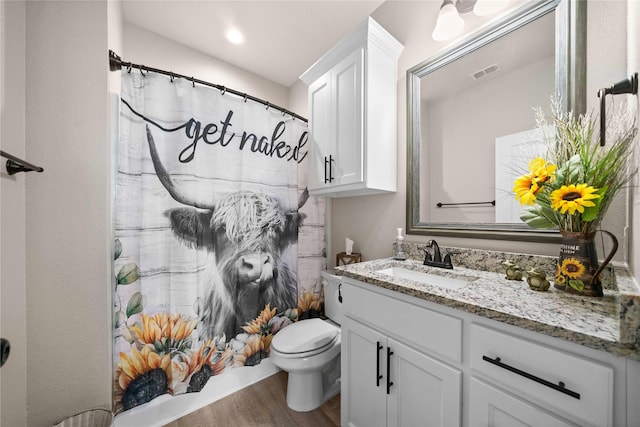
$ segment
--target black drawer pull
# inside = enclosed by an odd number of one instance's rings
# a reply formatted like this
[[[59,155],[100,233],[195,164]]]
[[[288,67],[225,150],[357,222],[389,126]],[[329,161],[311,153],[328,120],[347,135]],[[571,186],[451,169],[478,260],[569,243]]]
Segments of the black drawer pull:
[[[376,366],[376,387],[380,387],[380,381],[383,377],[380,373],[380,351],[383,347],[379,341],[377,343],[377,352],[376,361],[377,359]]]
[[[335,160],[336,159],[332,158],[332,155],[329,155],[329,164],[328,162],[329,170],[329,180],[330,184],[334,179],[332,171],[333,167],[333,165],[332,165]]]
[[[529,373],[501,362],[500,356],[495,358],[496,359],[491,359],[490,357],[483,355],[483,360],[529,379],[544,385],[558,391],[568,395],[579,400],[580,398],[580,394],[574,391],[565,388],[565,384],[561,381],[557,384],[552,383],[546,380],[533,375]]]
[[[387,348],[387,382],[386,393],[390,395],[390,388],[395,384],[389,380],[391,376],[390,373],[390,363],[391,355],[393,355],[394,354],[388,346]]]
[[[324,182],[325,184],[329,182],[329,180],[327,172],[327,167],[329,163],[329,162],[326,156],[324,158]]]

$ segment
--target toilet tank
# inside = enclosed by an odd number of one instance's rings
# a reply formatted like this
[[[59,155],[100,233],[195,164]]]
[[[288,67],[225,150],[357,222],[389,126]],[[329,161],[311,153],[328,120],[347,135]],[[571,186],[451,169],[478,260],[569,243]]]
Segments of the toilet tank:
[[[343,313],[342,304],[339,300],[341,277],[326,271],[321,271],[324,295],[324,312],[327,318],[340,325],[342,324]]]

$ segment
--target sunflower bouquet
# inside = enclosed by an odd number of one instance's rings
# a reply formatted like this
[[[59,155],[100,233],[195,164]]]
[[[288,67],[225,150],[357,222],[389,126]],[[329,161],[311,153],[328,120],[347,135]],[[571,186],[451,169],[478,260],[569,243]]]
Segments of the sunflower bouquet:
[[[525,208],[520,218],[531,227],[546,229],[557,228],[562,231],[577,232],[588,234],[597,230],[614,197],[631,179],[637,170],[633,165],[633,140],[637,131],[635,119],[621,110],[608,117],[610,135],[606,146],[601,147],[594,131],[594,120],[588,115],[575,116],[570,112],[563,112],[557,100],[551,102],[552,123],[548,123],[542,109],[536,109],[536,125],[542,132],[547,148],[546,158],[538,157],[531,160],[528,165],[529,172],[515,179],[513,190],[516,198]]]
[[[525,208],[519,218],[531,227],[549,229],[557,228],[562,236],[560,251],[555,277],[555,287],[568,292],[591,296],[603,296],[599,274],[611,259],[617,248],[617,241],[614,235],[598,228],[616,194],[632,179],[638,168],[633,164],[633,143],[637,130],[635,118],[621,110],[608,116],[607,143],[604,147],[599,144],[600,138],[595,135],[593,119],[588,115],[575,116],[570,112],[563,112],[557,99],[551,101],[552,123],[548,123],[540,107],[536,112],[537,127],[541,131],[547,147],[546,156],[531,159],[528,164],[529,171],[515,180],[513,190],[516,198]],[[596,230],[609,235],[614,243],[613,248],[603,263],[599,267],[595,248],[594,237]]]

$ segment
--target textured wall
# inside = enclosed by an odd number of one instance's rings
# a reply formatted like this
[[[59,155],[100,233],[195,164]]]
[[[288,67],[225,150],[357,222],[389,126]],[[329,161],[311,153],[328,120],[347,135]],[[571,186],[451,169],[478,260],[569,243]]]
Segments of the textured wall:
[[[0,377],[0,426],[17,426],[26,425],[26,381],[27,369],[26,362],[27,348],[26,323],[25,242],[25,181],[31,178],[26,174],[8,175],[4,166],[6,159],[2,158],[0,172],[0,336],[9,340],[11,345],[11,356],[1,370]],[[19,157],[29,159],[25,151],[25,68],[24,57],[25,5],[21,2],[0,2],[0,90],[2,111],[0,117],[0,142],[2,150]]]
[[[29,426],[44,426],[92,407],[110,407],[111,373],[109,279],[110,252],[109,184],[108,105],[107,2],[26,1],[26,151],[30,159],[38,159],[46,171],[42,174],[28,176],[26,186],[26,227],[27,353],[27,420]]]

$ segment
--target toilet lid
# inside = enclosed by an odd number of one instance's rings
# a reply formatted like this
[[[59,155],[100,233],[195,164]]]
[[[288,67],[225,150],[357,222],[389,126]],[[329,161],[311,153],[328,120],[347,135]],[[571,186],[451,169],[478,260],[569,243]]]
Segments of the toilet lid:
[[[334,326],[318,318],[314,318],[297,322],[288,326],[277,333],[272,340],[271,347],[282,353],[303,353],[312,351],[326,346],[334,341],[338,334],[338,329]]]

